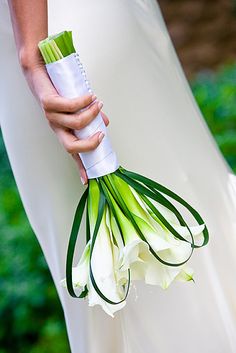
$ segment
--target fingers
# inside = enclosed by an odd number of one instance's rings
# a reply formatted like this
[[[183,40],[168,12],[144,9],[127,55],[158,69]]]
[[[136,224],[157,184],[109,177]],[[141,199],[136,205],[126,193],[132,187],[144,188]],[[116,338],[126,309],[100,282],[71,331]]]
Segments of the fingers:
[[[83,128],[89,124],[99,113],[103,105],[102,102],[98,102],[96,101],[85,110],[77,114],[65,114],[51,113],[50,116],[50,122],[56,125],[67,128],[75,130],[79,130]]]
[[[104,112],[100,111],[101,115],[106,126],[108,126],[109,122],[109,118],[107,116]]]
[[[72,154],[84,152],[88,152],[93,150],[99,145],[102,140],[104,136],[104,132],[98,132],[93,135],[87,139],[79,140],[70,131],[55,127],[54,130],[56,133],[59,140],[62,144],[68,153]]]
[[[81,181],[84,185],[87,184],[88,180],[87,176],[86,171],[78,154],[78,153],[90,151],[94,149],[99,145],[102,140],[104,136],[104,132],[98,132],[89,138],[84,140],[79,140],[69,131],[56,127],[54,127],[54,131],[55,131],[59,140],[64,147],[68,153],[70,153],[76,162],[80,172],[81,180]]]
[[[88,181],[88,179],[87,174],[80,157],[78,153],[73,153],[75,154],[72,154],[73,159],[75,160],[79,169],[81,181],[83,185],[87,185]],[[109,124],[109,120],[106,114],[101,111],[101,114],[103,119],[106,126]]]
[[[47,98],[41,99],[41,103],[45,112],[45,114],[48,120],[49,124],[56,134],[59,140],[69,154],[70,153],[75,160],[79,168],[82,182],[86,184],[88,180],[86,172],[78,153],[88,152],[97,148],[104,136],[104,132],[98,132],[87,139],[83,139],[79,140],[73,133],[71,130],[80,130],[87,126],[100,112],[103,120],[106,126],[109,124],[109,120],[106,114],[101,111],[103,103],[96,100],[96,95],[85,95],[72,99],[68,99],[60,96],[56,93],[50,93]]]
[[[86,126],[101,112],[102,117],[104,122],[106,126],[109,124],[109,120],[105,113],[102,112],[103,103],[96,100],[96,95],[84,95],[76,98],[70,99],[62,97],[57,94],[51,94],[41,99],[41,104],[45,112],[47,118],[50,125],[54,125],[60,127],[68,128],[74,130],[80,130]]]
[[[92,101],[85,99],[83,100],[84,104],[88,104],[88,100],[90,102],[89,106],[84,107],[83,105],[80,105],[81,109],[85,109],[84,110],[77,113],[59,113],[56,111],[48,111],[46,112],[46,116],[49,122],[55,125],[75,130],[79,130],[83,128],[89,124],[99,113],[102,109],[103,103],[99,101]]]
[[[56,95],[48,95],[42,98],[41,102],[43,109],[47,112],[55,112],[74,113],[84,108],[94,101],[97,98],[96,95],[85,95],[71,99],[63,97],[59,95],[55,94]]]
[[[83,165],[80,157],[78,153],[74,153],[76,154],[72,154],[72,156],[76,162],[80,172],[81,181],[83,185],[87,184],[88,182],[88,178],[86,172],[86,171]]]

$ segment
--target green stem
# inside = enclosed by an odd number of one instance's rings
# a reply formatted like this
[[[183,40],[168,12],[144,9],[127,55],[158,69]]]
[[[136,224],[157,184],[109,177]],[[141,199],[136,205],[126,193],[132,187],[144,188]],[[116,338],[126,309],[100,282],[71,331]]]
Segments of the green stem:
[[[41,53],[46,64],[48,64],[59,60],[71,54],[76,52],[73,44],[72,33],[71,31],[64,31],[55,35],[51,35],[49,36],[45,39],[40,41],[38,44],[39,49]]]

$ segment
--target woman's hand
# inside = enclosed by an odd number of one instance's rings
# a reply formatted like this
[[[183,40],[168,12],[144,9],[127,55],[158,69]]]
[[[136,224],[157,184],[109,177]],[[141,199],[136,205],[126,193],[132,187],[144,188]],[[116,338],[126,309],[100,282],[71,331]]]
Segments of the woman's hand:
[[[71,155],[75,160],[78,166],[80,173],[81,178],[81,182],[84,184],[87,184],[88,180],[86,172],[81,160],[78,154],[79,153],[75,153]],[[100,110],[104,122],[106,126],[109,124],[109,120],[105,113],[104,113],[101,111]],[[103,136],[99,135],[101,136],[98,136],[99,141],[101,139],[102,141]],[[95,134],[94,136],[96,136]]]
[[[91,151],[95,149],[103,139],[104,135],[102,132],[98,132],[87,139],[80,140],[74,135],[73,130],[80,130],[86,126],[101,112],[105,124],[108,125],[109,119],[101,110],[103,103],[98,101],[97,100],[95,95],[84,95],[80,97],[71,99],[62,97],[56,91],[49,78],[43,65],[39,64],[29,68],[25,65],[21,66],[31,89],[39,102],[41,107],[50,126],[56,134],[60,142],[69,154],[73,157],[77,164],[79,169],[82,183],[87,185],[87,175],[78,153]],[[86,109],[81,112],[80,110],[86,108]]]
[[[83,184],[87,183],[87,176],[84,168],[78,153],[91,151],[95,149],[102,140],[104,136],[104,132],[98,132],[87,139],[80,140],[74,135],[73,130],[80,130],[89,124],[98,114],[101,110],[103,103],[96,100],[96,95],[84,95],[80,97],[72,99],[63,98],[57,94],[53,95],[44,96],[41,102],[44,112],[49,124],[56,134],[59,140],[69,154],[70,153],[77,163],[79,168]],[[106,125],[108,125],[109,121],[106,115],[101,112],[103,118]],[[88,107],[81,112],[80,110]]]

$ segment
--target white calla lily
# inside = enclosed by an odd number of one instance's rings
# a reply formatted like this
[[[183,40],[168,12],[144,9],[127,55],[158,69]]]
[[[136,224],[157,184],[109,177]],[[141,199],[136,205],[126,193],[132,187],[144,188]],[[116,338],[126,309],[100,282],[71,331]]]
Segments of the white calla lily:
[[[90,240],[85,247],[80,259],[77,265],[73,267],[72,268],[72,280],[73,286],[74,288],[78,288],[80,287],[84,288],[88,281],[89,266],[90,246]],[[63,287],[67,287],[66,281],[66,277],[60,281],[60,282]]]
[[[144,260],[146,265],[145,269],[145,273],[144,277],[147,284],[155,285],[159,285],[163,289],[167,289],[174,280],[188,281],[193,279],[193,270],[188,267],[184,264],[180,266],[167,266],[156,260],[152,254],[146,254]],[[160,255],[162,254],[157,254]],[[170,256],[169,259],[170,261]],[[173,259],[172,260],[174,263]]]
[[[96,284],[103,295],[113,302],[118,302],[122,300],[125,294],[121,283],[126,282],[126,277],[116,276],[116,272],[117,264],[116,265],[117,256],[111,236],[110,230],[106,222],[107,216],[107,206],[105,208],[93,250],[91,260],[91,266]],[[90,306],[101,305],[104,311],[108,314],[113,317],[114,312],[124,307],[126,303],[125,301],[115,305],[108,303],[100,297],[94,287],[90,278],[88,285],[88,298]],[[98,213],[99,188],[96,182],[91,180],[89,203],[89,217],[93,219],[90,224],[91,226],[91,234],[92,236]]]
[[[148,237],[152,239],[155,250],[161,250],[169,248],[170,244],[166,241],[162,235],[160,237],[156,230],[156,229],[152,227],[151,223],[149,222],[150,218],[149,214],[143,209],[137,201],[132,192],[129,186],[119,178],[114,178],[117,189],[118,188],[123,200],[124,200],[129,208],[132,209],[132,217],[142,233],[143,233],[147,239]],[[149,247],[147,243],[141,239],[136,230],[134,226],[128,218],[124,214],[121,210],[113,200],[113,204],[115,211],[122,233],[124,240],[125,245],[122,250],[123,256],[121,267],[124,269],[131,267],[132,263],[142,262],[141,256],[140,256],[143,252],[147,252]],[[117,228],[112,230],[117,232],[119,231]]]
[[[200,224],[202,225],[198,225],[189,227],[193,236],[194,236],[194,242],[197,244],[202,244],[204,239],[203,231],[205,228],[205,224]],[[174,224],[172,224],[173,228],[181,235],[186,239],[186,240],[191,241],[191,236],[187,227],[185,226],[178,225]]]
[[[175,280],[188,281],[193,279],[193,270],[185,264],[178,266],[167,266],[156,260],[154,256],[150,254],[145,254],[143,259],[146,264],[145,281],[147,284],[160,285],[164,289],[168,288],[171,283]],[[182,241],[178,239],[172,239],[170,244],[172,244],[169,249],[164,250],[157,253],[160,258],[168,262],[175,263],[179,263],[185,261],[189,256],[191,252],[191,244],[187,242]],[[192,233],[195,237],[201,235],[205,225],[198,226],[190,227]],[[172,225],[178,231],[180,235],[185,236],[189,235],[189,230],[185,227]]]
[[[140,238],[131,222],[127,218],[113,200],[113,206],[119,223],[120,229],[119,228],[116,219],[112,213],[110,223],[113,235],[116,240],[119,251],[119,267],[117,270],[122,272],[126,271],[130,268],[133,263],[142,261],[139,255],[144,251],[148,251],[148,245]],[[120,235],[122,231],[122,236]],[[123,235],[123,240],[121,239]]]
[[[175,280],[177,280],[183,282],[192,281],[190,280],[194,281],[193,274],[194,276],[194,270],[189,266],[185,264],[182,268],[178,275],[176,276]]]
[[[121,278],[119,278],[119,283],[118,283],[115,270],[116,266],[115,261],[116,257],[114,256],[113,249],[113,245],[111,240],[110,233],[105,220],[105,215],[104,213],[97,237],[94,248],[91,260],[91,264],[94,278],[99,289],[107,298],[114,302],[118,302],[122,300],[124,296],[124,291],[120,284],[121,282]],[[104,311],[108,314],[112,316],[118,310],[124,307],[126,303],[125,301],[121,303],[116,305],[110,304],[104,301],[97,293],[90,282],[88,286],[89,292],[88,297],[90,306],[101,305]],[[125,280],[126,283],[126,277]]]
[[[154,214],[147,213],[147,208],[136,192],[126,184],[124,183],[125,193],[122,193],[129,204],[128,206],[132,209],[132,215],[139,228],[155,252],[165,261],[172,263],[179,263],[185,261],[189,256],[191,252],[191,244],[188,242],[182,241],[172,235],[169,231],[157,218]],[[174,279],[186,281],[192,279],[193,273],[192,269],[187,271],[188,268],[186,264],[179,266],[168,266],[163,264],[159,261],[148,251],[139,251],[134,247],[136,253],[132,253],[128,243],[127,252],[131,254],[125,257],[130,259],[130,263],[126,263],[127,268],[130,264],[131,271],[132,279],[140,279],[145,278],[146,283],[151,284],[159,285],[164,289],[168,288]],[[175,230],[187,240],[191,242],[191,237],[188,228],[180,225],[178,220],[174,213],[169,210],[165,207],[159,204],[158,209],[169,222]],[[203,239],[203,231],[206,225],[202,224],[197,226],[190,227],[190,230],[195,239]],[[135,199],[130,195],[129,190],[132,190]],[[122,181],[119,184],[119,190],[123,190],[121,187]]]
[[[156,222],[155,227],[150,223],[152,222],[149,223],[144,220],[136,215],[133,215],[134,218],[136,223],[141,231],[145,236],[146,239],[151,246],[156,252],[159,251],[167,249],[171,247],[170,239],[168,235],[168,231],[164,229],[157,223]]]

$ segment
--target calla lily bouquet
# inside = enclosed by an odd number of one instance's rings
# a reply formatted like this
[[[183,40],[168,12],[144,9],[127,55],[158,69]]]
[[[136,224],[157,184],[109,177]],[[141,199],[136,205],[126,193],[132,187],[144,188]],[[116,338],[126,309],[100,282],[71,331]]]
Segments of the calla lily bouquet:
[[[144,176],[125,169],[115,162],[116,158],[106,141],[104,146],[86,154],[80,154],[89,178],[88,185],[79,202],[75,213],[67,250],[66,269],[66,277],[61,280],[61,285],[66,287],[71,296],[81,298],[88,297],[89,306],[101,305],[106,313],[113,316],[116,311],[124,307],[130,289],[130,285],[133,280],[143,280],[148,284],[157,285],[164,289],[168,288],[173,281],[194,281],[192,268],[187,263],[195,249],[205,246],[209,240],[208,230],[203,220],[197,211],[178,195],[164,186]],[[72,98],[77,95],[91,91],[80,61],[73,44],[71,31],[65,31],[56,35],[50,36],[39,43],[39,48],[45,61],[47,71],[53,83],[59,94]],[[75,248],[83,217],[86,221],[86,245],[76,266],[72,266]],[[178,203],[189,212],[194,220],[196,225],[190,227],[177,207]],[[81,137],[80,132],[75,131],[75,135],[80,138],[85,138],[86,133]],[[87,136],[96,130],[90,128]]]

